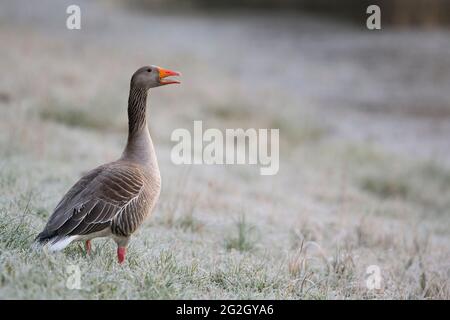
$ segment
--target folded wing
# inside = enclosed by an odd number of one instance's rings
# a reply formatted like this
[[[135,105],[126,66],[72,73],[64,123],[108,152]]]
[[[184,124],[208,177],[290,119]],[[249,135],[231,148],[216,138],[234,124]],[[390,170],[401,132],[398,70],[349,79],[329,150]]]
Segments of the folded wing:
[[[80,235],[86,235],[92,233],[97,232],[109,227],[114,219],[124,220],[120,215],[126,212],[128,208],[135,206],[141,195],[144,187],[144,177],[138,168],[133,165],[125,165],[122,163],[119,165],[112,164],[101,166],[89,172],[83,177],[70,189],[57,206],[54,211],[43,231],[38,235],[37,240],[41,242],[45,242],[58,239],[69,236]]]

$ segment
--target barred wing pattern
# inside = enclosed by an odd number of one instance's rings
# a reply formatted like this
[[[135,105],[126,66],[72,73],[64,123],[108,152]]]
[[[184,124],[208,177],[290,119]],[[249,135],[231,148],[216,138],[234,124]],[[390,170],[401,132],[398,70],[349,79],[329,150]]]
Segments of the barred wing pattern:
[[[57,206],[43,231],[37,238],[44,239],[59,239],[63,237],[74,235],[86,235],[111,227],[113,233],[122,236],[129,236],[138,227],[145,217],[145,206],[148,201],[148,196],[145,190],[145,177],[139,166],[131,163],[121,162],[116,162],[96,168],[79,180],[68,192]]]

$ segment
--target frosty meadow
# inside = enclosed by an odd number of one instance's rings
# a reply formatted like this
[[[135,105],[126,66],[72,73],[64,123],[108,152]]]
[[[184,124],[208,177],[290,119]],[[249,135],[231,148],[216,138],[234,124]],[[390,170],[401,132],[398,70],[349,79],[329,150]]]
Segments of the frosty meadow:
[[[202,121],[194,121],[194,125],[193,138],[187,129],[181,128],[175,129],[171,135],[171,141],[179,142],[171,149],[171,159],[174,164],[215,164],[219,165],[228,164],[243,164],[260,165],[260,175],[274,175],[278,173],[279,169],[279,129],[259,129],[250,128],[246,130],[241,128],[233,129],[226,129],[224,134],[219,129],[213,128],[209,128],[203,132],[203,125]],[[270,130],[270,142],[268,141],[269,131]]]

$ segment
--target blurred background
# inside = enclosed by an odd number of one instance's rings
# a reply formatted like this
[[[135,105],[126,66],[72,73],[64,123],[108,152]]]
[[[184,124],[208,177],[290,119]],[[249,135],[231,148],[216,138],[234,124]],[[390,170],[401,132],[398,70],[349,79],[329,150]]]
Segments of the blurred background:
[[[450,3],[446,0],[359,0],[343,0],[338,2],[326,0],[261,0],[257,1],[253,0],[246,0],[240,1],[236,0],[211,2],[206,0],[133,0],[128,2],[131,5],[148,9],[175,8],[192,9],[196,10],[200,9],[207,10],[215,9],[226,10],[240,10],[244,9],[253,10],[269,10],[272,12],[289,11],[290,10],[298,13],[324,15],[331,17],[344,19],[348,22],[360,23],[362,26],[366,19],[361,13],[366,11],[366,8],[371,5],[378,5],[383,11],[383,21],[384,25],[429,27],[447,25],[450,23],[448,12],[450,8]]]
[[[41,292],[43,282],[48,287],[46,270],[30,272],[28,256],[21,250],[42,227],[60,197],[84,171],[118,157],[125,143],[127,130],[126,110],[130,76],[140,66],[152,64],[183,72],[182,85],[151,90],[149,101],[149,126],[155,144],[163,178],[163,190],[157,212],[134,244],[141,266],[163,249],[172,249],[180,266],[198,262],[202,268],[191,275],[196,281],[173,280],[180,286],[165,288],[166,297],[205,298],[449,298],[450,205],[450,0],[335,1],[313,0],[208,1],[204,0],[56,1],[0,1],[0,11],[0,211],[3,223],[0,259],[6,280],[0,281],[0,297],[114,297],[120,294],[135,298],[143,298],[134,289],[142,285],[133,277],[126,290],[112,277],[112,291],[66,292],[63,288]],[[170,162],[171,132],[178,127],[193,130],[193,120],[203,120],[203,128],[280,128],[280,172],[274,177],[260,177],[257,166],[175,166]],[[372,263],[382,266],[385,289],[369,293],[364,286],[365,268]],[[303,243],[316,243],[322,256],[304,275],[300,259],[306,259]],[[366,29],[366,8],[373,3],[381,6],[381,30]],[[81,7],[81,30],[66,29],[66,8],[73,3]],[[16,220],[24,211],[29,213],[20,239],[11,242],[10,235],[16,233]],[[298,277],[308,277],[311,284],[299,287]],[[230,271],[244,263],[245,270],[237,275]],[[112,270],[94,261],[93,265],[107,273]],[[17,266],[15,273],[7,273],[7,265]],[[250,282],[261,275],[261,284]],[[279,261],[285,265],[276,274]]]

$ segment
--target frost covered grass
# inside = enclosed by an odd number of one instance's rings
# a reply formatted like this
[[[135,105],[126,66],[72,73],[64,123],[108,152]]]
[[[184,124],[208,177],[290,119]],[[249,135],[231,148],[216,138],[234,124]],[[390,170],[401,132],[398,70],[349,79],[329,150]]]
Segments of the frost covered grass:
[[[8,44],[0,66],[9,76],[0,79],[0,298],[75,299],[271,298],[286,299],[449,299],[450,211],[450,169],[443,145],[448,129],[443,121],[430,123],[428,117],[398,117],[399,109],[390,103],[402,102],[400,109],[407,108],[412,99],[400,84],[411,83],[414,93],[436,93],[434,88],[421,87],[430,71],[424,67],[423,77],[414,82],[407,71],[411,66],[402,59],[395,68],[381,68],[369,76],[359,60],[373,50],[387,53],[391,45],[408,55],[422,41],[406,38],[403,49],[399,47],[396,34],[385,36],[378,45],[351,41],[360,35],[346,29],[329,37],[339,43],[304,38],[300,56],[296,47],[298,34],[286,32],[283,22],[274,20],[274,27],[284,31],[285,40],[268,38],[259,32],[258,21],[218,19],[213,25],[208,17],[157,17],[148,20],[129,12],[110,9],[111,20],[101,20],[104,15],[93,5],[86,4],[91,11],[89,17],[103,21],[108,28],[93,31],[89,38],[74,35],[71,42],[51,25],[39,25],[37,31],[24,21],[10,17],[0,26],[0,40]],[[154,89],[149,97],[150,129],[155,143],[162,174],[162,194],[154,214],[131,240],[126,264],[117,265],[115,243],[102,239],[94,240],[92,255],[86,255],[82,244],[73,244],[61,253],[50,254],[32,247],[33,240],[64,193],[85,171],[119,156],[126,139],[126,106],[130,74],[139,66],[150,62],[184,72],[183,84],[176,88]],[[280,172],[274,177],[262,177],[253,166],[175,166],[170,161],[170,132],[178,127],[191,128],[194,120],[203,120],[206,126],[219,128],[278,127],[280,131]],[[207,41],[210,46],[185,46],[174,32],[163,38],[152,32],[154,24],[172,26],[180,22],[196,42]],[[366,269],[372,265],[380,266],[382,281],[380,290],[368,290]],[[68,289],[69,266],[76,266],[81,272],[81,289]],[[237,48],[218,63],[216,58],[231,37]],[[393,88],[405,93],[391,100],[385,81],[396,79]],[[142,46],[143,36],[161,41],[160,48]],[[293,52],[283,58],[290,69],[284,70],[278,63],[281,52]],[[255,51],[248,42],[249,36],[267,50]],[[115,28],[111,21],[128,25],[133,34]],[[378,107],[382,101],[384,115],[357,106]],[[263,71],[276,69],[281,75],[265,79]],[[314,25],[303,22],[306,29],[326,38]],[[367,91],[366,83],[387,95],[376,96]],[[354,53],[349,61],[340,44],[339,39]],[[323,86],[323,73],[330,76],[334,85]],[[387,63],[396,63],[395,54],[382,55]],[[436,53],[434,63],[445,62],[447,58]],[[439,100],[449,99],[447,91],[441,90]],[[348,94],[357,81],[363,88]],[[293,80],[280,87],[278,79]],[[104,58],[105,46],[110,48],[108,59]],[[236,68],[243,71],[240,77],[234,75]],[[416,62],[421,59],[414,55],[410,60]]]

